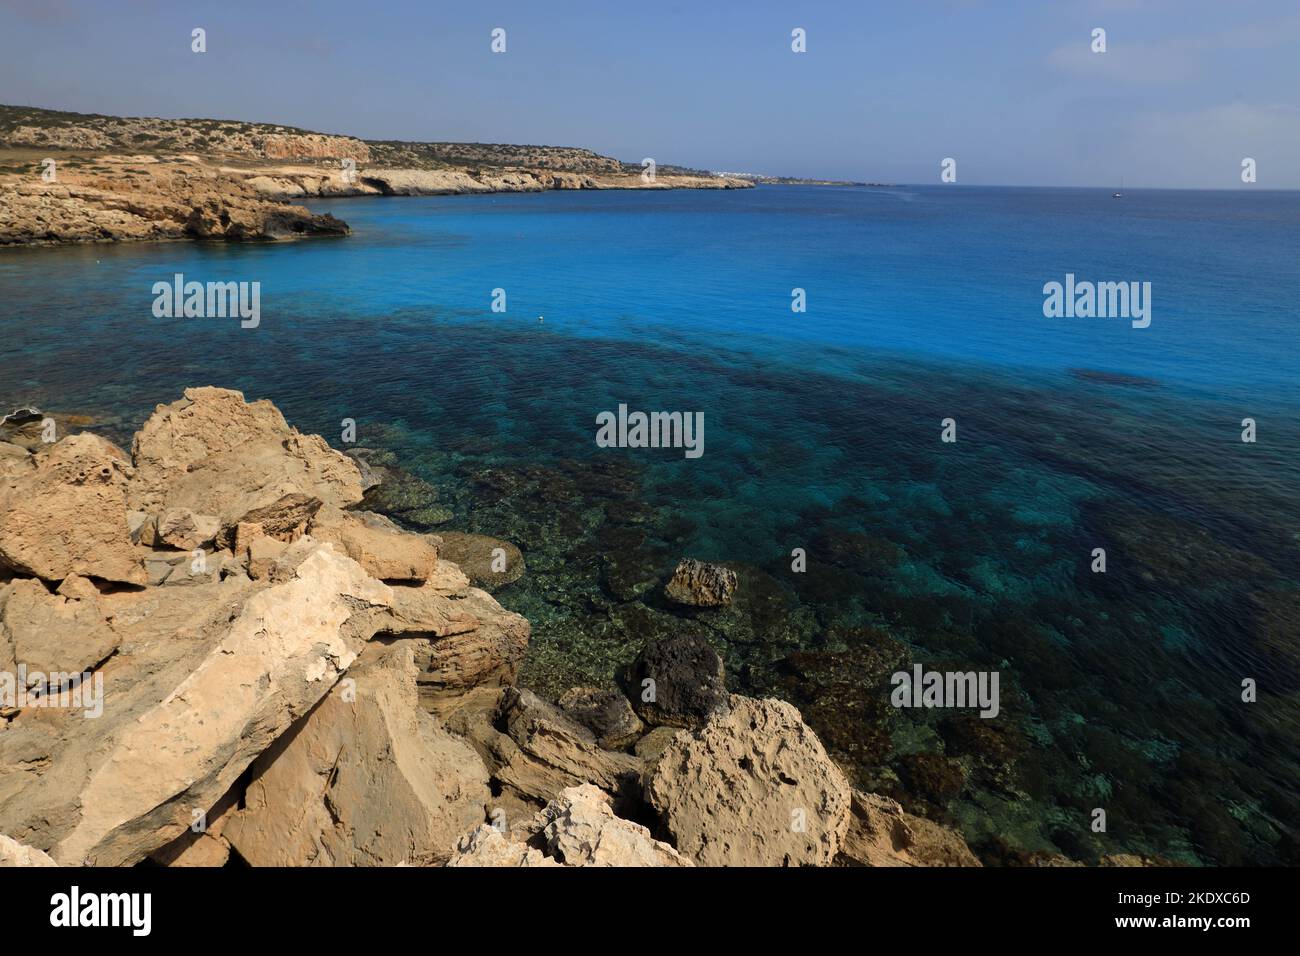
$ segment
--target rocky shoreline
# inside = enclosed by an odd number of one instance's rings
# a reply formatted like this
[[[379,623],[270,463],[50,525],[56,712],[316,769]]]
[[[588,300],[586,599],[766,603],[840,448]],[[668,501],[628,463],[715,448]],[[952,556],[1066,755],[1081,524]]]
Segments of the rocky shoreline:
[[[446,558],[439,535],[408,532],[384,516],[358,509],[366,484],[355,460],[292,428],[274,406],[223,388],[197,388],[157,410],[134,436],[130,454],[89,431],[54,438],[34,415],[5,422],[0,450],[0,676],[0,845],[0,863],[11,865],[665,865],[980,865],[959,834],[882,796],[855,790],[793,705],[729,693],[719,655],[696,635],[651,642],[619,676],[621,690],[575,687],[552,703],[515,684],[531,629]],[[723,570],[684,561],[672,581],[680,600],[723,601],[734,582]],[[519,574],[522,559],[499,548],[481,574]]]
[[[643,178],[642,169],[584,150],[552,147],[376,142],[268,125],[206,120],[170,120],[91,116],[0,105],[0,246],[182,239],[265,241],[350,234],[347,224],[330,215],[319,215],[291,202],[311,198],[358,196],[418,196],[584,189],[728,189],[753,187],[752,181],[666,166]]]

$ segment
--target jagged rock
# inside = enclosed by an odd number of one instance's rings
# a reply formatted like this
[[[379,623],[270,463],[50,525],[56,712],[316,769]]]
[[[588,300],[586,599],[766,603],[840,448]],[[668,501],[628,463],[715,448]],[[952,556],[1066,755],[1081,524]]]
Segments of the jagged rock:
[[[255,762],[243,809],[235,814],[222,833],[244,860],[256,866],[432,864],[449,859],[458,835],[483,819],[489,795],[487,771],[475,752],[417,707],[414,660],[409,642],[389,647],[373,643],[339,686]]]
[[[149,859],[156,864],[167,867],[208,868],[224,866],[230,858],[231,846],[223,835],[224,826],[232,817],[239,801],[235,790],[243,791],[237,786],[226,793],[211,810],[205,813],[182,835],[153,853]]]
[[[212,544],[220,529],[220,520],[217,516],[197,514],[187,508],[174,508],[164,512],[151,521],[146,520],[142,527],[141,542],[155,548],[164,546],[189,551]]]
[[[562,865],[537,849],[520,842],[513,842],[490,824],[481,824],[458,842],[455,852],[446,865],[450,867],[554,867]]]
[[[632,785],[642,764],[632,755],[602,750],[590,730],[574,722],[530,692],[509,686],[502,692],[494,710],[460,715],[458,726],[485,761],[494,779],[515,799],[536,806],[555,798],[563,789],[589,782],[614,795],[622,793]]]
[[[732,696],[728,713],[715,713],[699,731],[679,734],[665,749],[645,788],[646,799],[662,817],[664,828],[679,851],[702,865],[780,866],[829,864],[838,852],[849,823],[850,788],[842,773],[828,757],[816,735],[804,724],[798,711],[784,702]]]
[[[631,743],[642,733],[644,726],[633,710],[626,697],[619,691],[594,687],[575,687],[567,691],[558,701],[559,707],[570,717],[588,728],[596,735],[599,746],[606,749],[618,749]]]
[[[517,842],[485,823],[463,838],[448,866],[596,866],[607,867],[652,866],[687,867],[694,865],[669,845],[652,839],[649,829],[615,815],[608,795],[595,786],[585,784],[564,790],[543,809],[526,829],[535,834],[528,842]]]
[[[108,441],[87,432],[65,438],[32,456],[34,466],[7,477],[0,487],[0,566],[55,582],[75,573],[128,584],[144,585],[147,578],[129,537],[125,516],[127,485],[132,470],[123,453]]]
[[[687,732],[680,728],[663,726],[654,728],[638,740],[633,749],[635,755],[645,761],[647,767],[652,769],[669,745],[678,735]]]
[[[896,801],[880,795],[853,791],[850,823],[843,840],[837,862],[845,865],[894,867],[899,866],[977,866],[981,865],[959,834],[928,819],[906,813]]]
[[[431,576],[438,560],[438,549],[424,536],[403,533],[378,515],[369,521],[364,513],[344,512],[333,505],[324,505],[313,517],[308,530],[312,537],[339,545],[340,549],[374,576],[385,581],[425,581]]]
[[[665,594],[669,599],[681,604],[705,607],[716,607],[731,604],[739,579],[735,572],[720,565],[707,563],[692,559],[683,559],[677,566],[665,589]]]
[[[41,850],[26,846],[1,833],[0,835],[0,868],[7,867],[57,867],[57,863]]]
[[[93,586],[77,576],[69,576],[67,592],[80,597],[65,596],[62,586],[59,594],[52,594],[36,579],[17,579],[0,590],[0,644],[9,642],[14,664],[27,664],[28,673],[37,672],[48,675],[57,673],[80,674],[103,662],[117,647],[119,638],[105,619]]]
[[[701,726],[715,711],[727,709],[729,699],[726,688],[724,666],[717,652],[703,639],[690,634],[683,634],[662,640],[647,642],[635,660],[619,671],[620,682],[638,716],[647,724],[686,727]]]
[[[439,553],[441,557],[457,565],[475,586],[491,592],[512,583],[522,577],[526,569],[523,557],[518,548],[509,542],[488,536],[455,532],[439,531],[437,537],[441,539]]]
[[[568,866],[690,866],[694,865],[667,844],[654,840],[645,827],[618,817],[614,814],[609,796],[589,783],[565,790],[539,814],[546,821],[540,833],[548,854]]]
[[[316,435],[305,435],[290,427],[273,404],[264,400],[247,403],[239,391],[211,387],[186,389],[184,399],[157,408],[134,438],[133,454],[136,470],[129,488],[129,505],[133,510],[154,511],[183,508],[220,518],[222,533],[232,537],[239,522],[260,523],[267,535],[288,539],[303,529],[323,503],[344,507],[362,500],[361,479],[355,463]]]
[[[56,860],[116,865],[135,863],[182,833],[190,824],[189,809],[210,807],[261,752],[327,691],[369,638],[367,609],[390,602],[390,591],[328,545],[315,545],[285,583],[250,591],[235,579],[183,589],[152,589],[116,611],[113,621],[130,631],[132,624],[146,632],[125,638],[119,669],[104,668],[104,684],[113,691],[100,724],[63,716],[64,742],[49,739],[56,726],[28,722],[23,712],[0,738],[0,766],[15,772],[0,779],[0,826],[23,837],[35,829]]]
[[[393,633],[428,635],[431,639],[417,643],[415,651],[421,704],[436,714],[450,701],[472,687],[502,687],[513,683],[526,650],[532,629],[524,617],[505,610],[487,592],[474,588],[462,588],[446,594],[431,584],[418,588],[394,587],[394,608],[385,629]]]

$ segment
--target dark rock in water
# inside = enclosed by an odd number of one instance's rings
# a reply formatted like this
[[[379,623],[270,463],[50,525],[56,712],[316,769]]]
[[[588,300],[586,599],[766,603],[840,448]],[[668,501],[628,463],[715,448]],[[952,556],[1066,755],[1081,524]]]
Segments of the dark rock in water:
[[[730,604],[737,586],[738,578],[735,572],[720,565],[711,564],[688,558],[679,563],[665,589],[666,596],[677,603],[694,606],[716,607]]]
[[[455,532],[439,532],[438,537],[442,540],[438,551],[441,557],[457,565],[475,586],[490,592],[517,581],[525,572],[525,562],[519,549],[510,542],[484,535]]]
[[[616,690],[593,687],[575,687],[566,692],[558,701],[559,707],[571,718],[590,729],[597,737],[597,741],[603,749],[619,749],[632,743],[644,730],[643,722],[638,718],[624,694]]]
[[[630,601],[638,599],[654,588],[661,578],[662,568],[667,562],[667,554],[661,550],[646,546],[646,533],[638,527],[605,527],[598,533],[595,543],[602,553],[602,584],[609,595],[619,601]]]
[[[704,640],[687,634],[647,644],[635,660],[620,671],[619,679],[637,714],[648,724],[698,728],[713,712],[729,708],[723,663],[716,651]]]

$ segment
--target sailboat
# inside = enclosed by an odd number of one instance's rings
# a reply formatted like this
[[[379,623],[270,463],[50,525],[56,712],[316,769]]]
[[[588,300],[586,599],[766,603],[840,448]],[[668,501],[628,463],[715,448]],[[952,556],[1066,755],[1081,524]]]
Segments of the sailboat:
[[[1122,187],[1123,189],[1123,179],[1121,176],[1121,191],[1117,191],[1112,194],[1112,198],[1122,198],[1123,196]]]

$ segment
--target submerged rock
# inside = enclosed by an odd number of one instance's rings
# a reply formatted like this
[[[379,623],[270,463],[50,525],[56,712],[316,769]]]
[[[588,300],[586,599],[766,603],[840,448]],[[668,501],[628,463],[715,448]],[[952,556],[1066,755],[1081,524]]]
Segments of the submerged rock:
[[[681,604],[705,607],[716,607],[731,604],[739,579],[735,572],[720,565],[710,564],[693,559],[683,559],[677,566],[665,589],[665,594],[669,599]]]
[[[463,571],[474,585],[491,592],[519,580],[526,571],[525,562],[519,548],[507,541],[483,535],[441,531],[436,536],[441,540],[440,553]]]

